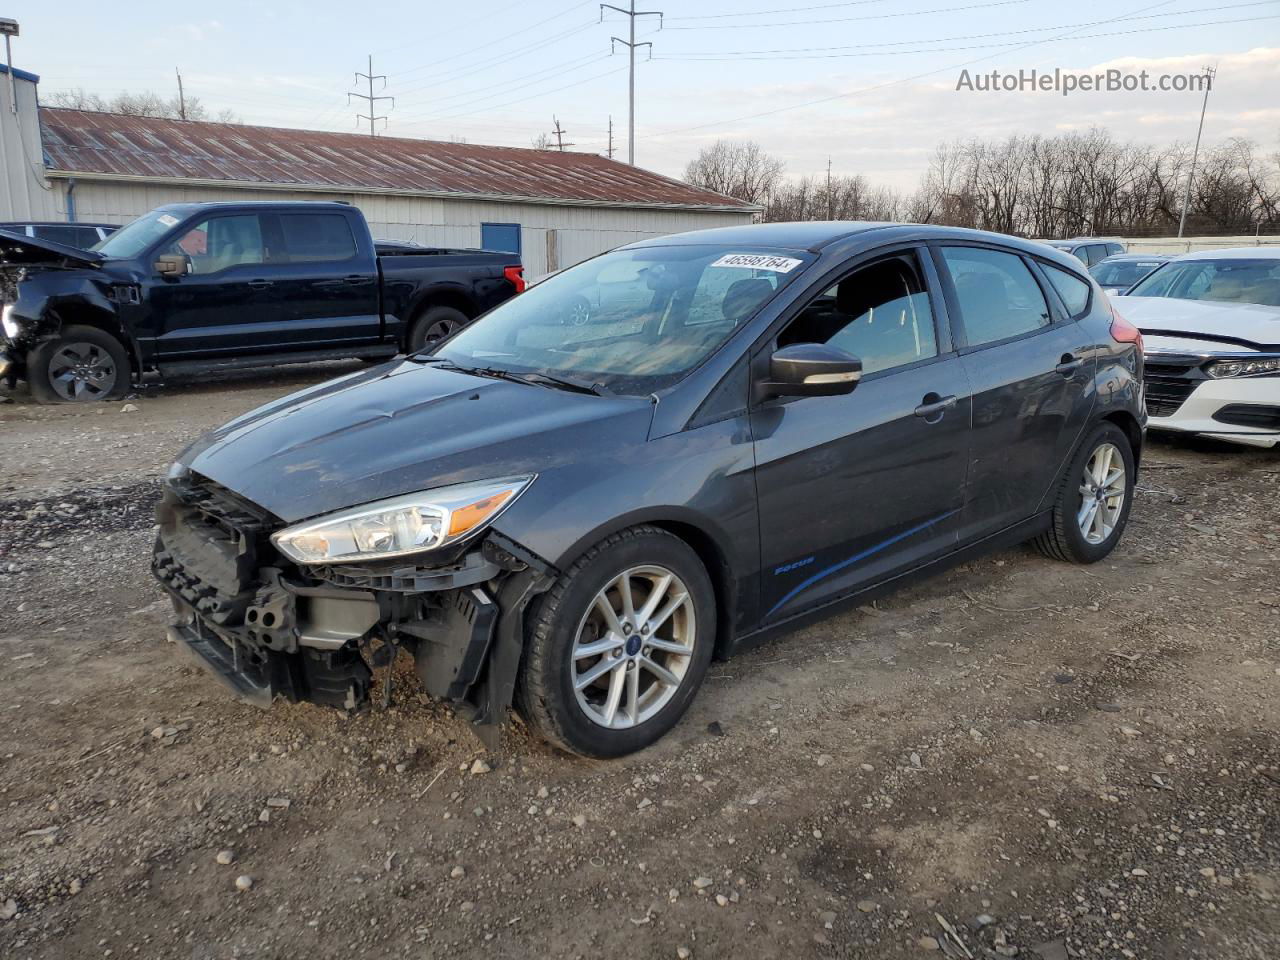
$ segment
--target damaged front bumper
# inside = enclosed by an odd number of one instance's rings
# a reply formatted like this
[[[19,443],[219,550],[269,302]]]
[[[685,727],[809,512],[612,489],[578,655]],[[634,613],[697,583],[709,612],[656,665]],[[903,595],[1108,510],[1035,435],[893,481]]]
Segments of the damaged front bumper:
[[[156,513],[159,526],[151,569],[173,601],[176,616],[168,636],[244,700],[266,708],[277,697],[357,710],[371,702],[373,667],[389,666],[401,647],[414,657],[417,675],[430,696],[454,702],[469,716],[478,734],[491,745],[510,705],[523,641],[523,616],[530,599],[549,588],[555,573],[546,563],[492,531],[435,564],[335,565],[302,569],[276,552],[268,537],[283,524],[262,508],[193,473],[171,480]]]

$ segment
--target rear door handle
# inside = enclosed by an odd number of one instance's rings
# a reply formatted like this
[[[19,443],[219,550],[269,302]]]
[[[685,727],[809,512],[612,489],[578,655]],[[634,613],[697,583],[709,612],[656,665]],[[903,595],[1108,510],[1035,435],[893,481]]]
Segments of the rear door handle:
[[[935,393],[930,393],[925,396],[921,405],[917,406],[914,411],[914,415],[925,419],[931,422],[936,422],[946,410],[956,405],[958,401],[957,396],[953,395],[942,397]]]
[[[255,279],[248,281],[248,286],[255,289],[264,289],[273,286],[273,281],[265,279]]]
[[[1069,353],[1062,355],[1060,362],[1056,365],[1055,370],[1064,376],[1069,378],[1083,365],[1084,360]]]
[[[372,277],[369,277],[361,275],[349,275],[344,278],[344,281],[349,284],[364,284],[372,281]]]

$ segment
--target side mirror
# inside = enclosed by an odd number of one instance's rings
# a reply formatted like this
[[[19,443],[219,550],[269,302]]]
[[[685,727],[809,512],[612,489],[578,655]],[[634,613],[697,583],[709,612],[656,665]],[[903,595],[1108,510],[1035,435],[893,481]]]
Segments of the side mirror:
[[[164,254],[157,259],[154,265],[155,269],[161,276],[174,277],[185,275],[188,271],[189,261],[183,254]]]
[[[862,374],[862,363],[860,359],[838,348],[823,344],[800,343],[781,348],[771,355],[769,380],[761,385],[765,396],[828,396],[848,394],[857,386]]]

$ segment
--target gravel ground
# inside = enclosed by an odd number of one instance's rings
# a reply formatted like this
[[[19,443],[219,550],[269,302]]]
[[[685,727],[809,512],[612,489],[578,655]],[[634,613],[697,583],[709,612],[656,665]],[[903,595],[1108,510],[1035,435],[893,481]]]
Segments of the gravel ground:
[[[498,756],[485,756],[460,719],[416,691],[407,664],[396,674],[394,705],[349,718],[311,705],[278,705],[267,713],[229,701],[215,681],[183,663],[164,639],[165,605],[147,573],[152,509],[166,462],[196,433],[299,385],[351,368],[334,365],[151,389],[124,404],[81,409],[0,402],[0,958],[287,958],[414,957],[782,957],[1267,958],[1280,957],[1280,589],[1280,453],[1152,439],[1129,529],[1114,557],[1090,569],[1057,564],[1019,548],[983,559],[881,602],[821,622],[713,669],[689,716],[658,746],[624,761],[593,763],[558,755],[513,724]]]

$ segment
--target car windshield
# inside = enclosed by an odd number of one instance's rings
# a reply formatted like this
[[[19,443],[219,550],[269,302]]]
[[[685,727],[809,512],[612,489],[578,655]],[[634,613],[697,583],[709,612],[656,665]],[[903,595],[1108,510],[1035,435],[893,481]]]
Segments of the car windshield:
[[[1171,262],[1153,273],[1128,292],[1129,296],[1162,297],[1203,301],[1234,302],[1274,306],[1280,306],[1280,259],[1231,259],[1224,258],[1180,261]]]
[[[558,377],[601,387],[613,393],[643,395],[676,383],[696,367],[814,259],[803,252],[699,245],[650,247],[617,251],[588,261],[542,281],[497,308],[443,344],[434,355],[462,367]]]
[[[153,243],[165,235],[179,222],[180,218],[162,209],[144,215],[132,221],[89,248],[108,257],[121,258],[131,258],[137,256]]]
[[[1111,287],[1129,287],[1161,264],[1160,260],[1123,260],[1121,261],[1105,261],[1094,266],[1090,272],[1100,285]]]

